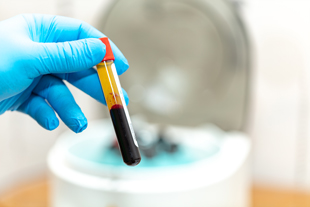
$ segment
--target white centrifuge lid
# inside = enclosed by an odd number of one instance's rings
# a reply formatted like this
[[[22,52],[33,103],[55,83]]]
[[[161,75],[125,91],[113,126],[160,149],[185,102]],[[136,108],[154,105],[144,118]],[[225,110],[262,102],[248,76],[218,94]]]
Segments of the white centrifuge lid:
[[[130,98],[129,110],[131,114],[144,114],[150,122],[172,125],[195,126],[208,122],[213,123],[225,130],[240,130],[244,126],[247,106],[247,99],[250,57],[247,36],[235,5],[232,1],[221,0],[115,0],[109,9],[105,9],[104,16],[99,20],[100,24],[96,26],[119,47],[129,61],[130,67],[129,71],[120,76],[122,85],[128,93]]]

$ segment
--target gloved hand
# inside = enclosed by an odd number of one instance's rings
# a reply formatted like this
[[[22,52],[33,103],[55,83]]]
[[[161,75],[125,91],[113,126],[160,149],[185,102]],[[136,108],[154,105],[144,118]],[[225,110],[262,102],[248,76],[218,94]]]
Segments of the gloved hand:
[[[25,14],[0,22],[0,115],[9,110],[14,111],[16,110],[28,114],[38,122],[44,128],[50,130],[56,129],[59,125],[59,121],[55,113],[56,112],[65,124],[72,130],[77,133],[82,132],[87,126],[87,120],[63,81],[64,79],[100,102],[105,104],[105,101],[96,71],[92,67],[99,63],[104,58],[105,52],[105,45],[99,40],[94,38],[105,37],[102,33],[86,23],[75,19],[57,16],[30,14]],[[121,74],[127,70],[129,66],[127,60],[116,46],[111,42],[115,58],[115,62],[118,74]],[[128,101],[126,93],[124,93],[126,101]]]

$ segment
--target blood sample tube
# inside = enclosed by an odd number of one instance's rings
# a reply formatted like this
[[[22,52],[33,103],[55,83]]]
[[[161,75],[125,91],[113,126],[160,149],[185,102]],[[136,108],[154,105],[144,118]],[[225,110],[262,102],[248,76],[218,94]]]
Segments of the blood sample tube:
[[[124,98],[122,90],[118,76],[116,70],[114,63],[115,58],[114,57],[108,38],[104,37],[105,38],[99,38],[106,46],[106,54],[102,62],[97,65],[97,70],[98,74],[106,101],[108,107],[115,131],[120,149],[123,159],[126,164],[130,166],[134,166],[140,164],[141,158],[138,146],[133,128],[131,122]]]

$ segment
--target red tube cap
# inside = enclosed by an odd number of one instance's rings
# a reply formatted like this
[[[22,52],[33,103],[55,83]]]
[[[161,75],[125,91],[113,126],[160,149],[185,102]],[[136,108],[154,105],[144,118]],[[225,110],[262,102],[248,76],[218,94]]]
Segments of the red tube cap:
[[[106,46],[106,54],[104,58],[101,62],[107,61],[109,60],[113,60],[114,62],[115,58],[116,57],[114,57],[112,49],[110,45],[109,39],[106,37],[102,37],[104,38],[99,38]]]

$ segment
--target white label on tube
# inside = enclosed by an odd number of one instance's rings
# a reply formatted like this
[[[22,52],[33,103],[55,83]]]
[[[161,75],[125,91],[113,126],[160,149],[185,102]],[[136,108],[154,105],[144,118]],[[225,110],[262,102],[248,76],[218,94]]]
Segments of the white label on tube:
[[[126,104],[121,86],[118,75],[116,71],[115,65],[114,62],[111,66],[114,77],[117,87],[119,91],[118,91],[120,95],[123,107],[124,107],[124,109],[128,124],[129,124],[129,128],[130,128],[133,139],[136,146],[138,147],[138,143],[137,143],[135,134],[133,128],[131,120],[129,114]]]

